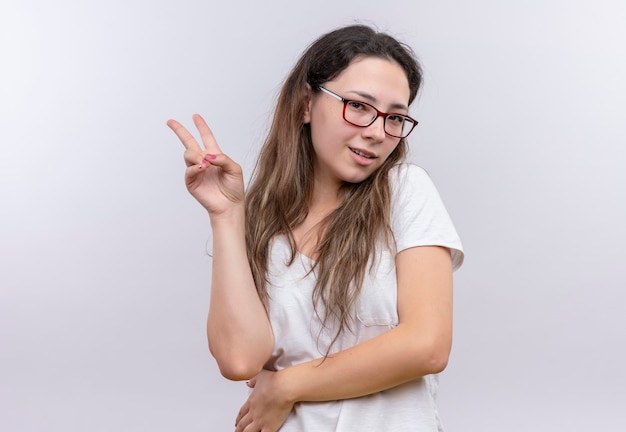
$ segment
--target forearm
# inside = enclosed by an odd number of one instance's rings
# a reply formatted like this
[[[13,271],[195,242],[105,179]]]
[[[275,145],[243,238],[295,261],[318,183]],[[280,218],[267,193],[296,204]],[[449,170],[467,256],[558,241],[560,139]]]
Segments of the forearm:
[[[429,374],[438,373],[446,367],[452,343],[452,316],[453,290],[450,254],[447,249],[438,247],[417,247],[400,252],[396,258],[398,285],[398,326],[374,338],[321,360],[316,360],[285,369],[278,373],[282,391],[287,399],[293,401],[326,401],[359,397],[391,388]]]
[[[281,385],[287,399],[293,402],[338,400],[359,397],[388,389],[416,379],[422,376],[442,371],[446,366],[451,344],[451,337],[443,333],[439,339],[420,339],[412,328],[401,325],[373,339],[328,357],[324,360],[319,359],[284,369],[278,373]]]
[[[271,354],[273,347],[273,335],[267,314],[257,293],[247,258],[245,240],[245,216],[243,207],[239,207],[229,214],[211,218],[213,234],[213,257],[210,306],[207,324],[207,331],[210,349],[225,377],[235,380],[249,379],[258,373]]]

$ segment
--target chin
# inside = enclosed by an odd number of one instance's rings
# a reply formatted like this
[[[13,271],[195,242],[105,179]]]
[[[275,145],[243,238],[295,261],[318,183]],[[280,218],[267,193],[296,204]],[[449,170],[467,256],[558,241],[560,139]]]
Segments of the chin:
[[[347,176],[345,176],[342,180],[347,183],[356,184],[360,183],[364,181],[370,177],[373,172],[372,170],[372,172],[364,173],[360,173]]]

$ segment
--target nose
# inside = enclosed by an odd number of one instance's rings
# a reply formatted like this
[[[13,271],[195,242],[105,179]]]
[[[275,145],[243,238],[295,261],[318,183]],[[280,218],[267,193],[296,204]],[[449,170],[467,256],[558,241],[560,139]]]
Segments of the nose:
[[[378,142],[382,142],[386,136],[385,132],[384,127],[385,118],[382,116],[378,116],[374,122],[369,126],[364,128],[364,136],[372,139]]]

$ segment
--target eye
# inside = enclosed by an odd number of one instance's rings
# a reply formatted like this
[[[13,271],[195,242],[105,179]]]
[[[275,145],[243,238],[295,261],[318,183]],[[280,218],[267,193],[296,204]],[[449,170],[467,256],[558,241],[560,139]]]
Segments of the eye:
[[[356,111],[360,111],[368,109],[367,108],[363,103],[356,101],[347,101],[347,103],[348,107]]]
[[[394,124],[401,125],[405,121],[405,117],[402,115],[396,114],[392,114],[388,116],[387,117],[387,121],[389,121],[393,123]]]

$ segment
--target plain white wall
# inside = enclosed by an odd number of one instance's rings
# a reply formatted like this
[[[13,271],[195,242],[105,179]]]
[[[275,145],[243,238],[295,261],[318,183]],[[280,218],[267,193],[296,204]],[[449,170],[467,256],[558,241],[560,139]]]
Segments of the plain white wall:
[[[224,150],[250,170],[266,128],[277,88],[306,45],[319,35],[335,27],[357,21],[375,24],[412,45],[425,65],[426,86],[413,111],[421,123],[411,139],[412,159],[431,173],[465,242],[467,261],[456,275],[455,345],[449,367],[442,376],[440,410],[448,431],[624,431],[625,346],[626,339],[624,257],[626,108],[626,4],[620,0],[576,1],[381,1],[249,2],[114,0],[106,2],[2,0],[0,16],[0,431],[228,431],[245,393],[244,385],[222,379],[207,351],[204,332],[211,269],[205,246],[210,234],[206,216],[183,188],[182,147],[164,123],[170,117],[189,125],[191,113],[200,112],[207,118]]]

